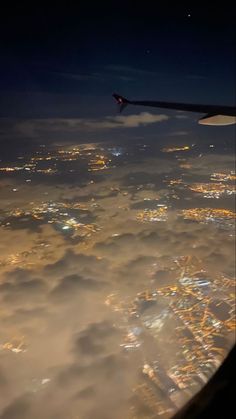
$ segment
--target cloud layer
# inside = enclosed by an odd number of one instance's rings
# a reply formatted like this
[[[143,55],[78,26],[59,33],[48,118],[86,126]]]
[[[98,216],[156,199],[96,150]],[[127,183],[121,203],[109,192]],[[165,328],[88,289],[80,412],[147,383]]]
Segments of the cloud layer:
[[[76,118],[72,119],[68,118],[57,118],[17,120],[6,118],[1,118],[0,123],[1,137],[11,137],[11,136],[31,138],[45,138],[45,136],[51,136],[56,134],[65,135],[65,136],[74,133],[94,132],[102,131],[125,128],[135,128],[168,120],[169,116],[162,114],[154,114],[147,112],[143,112],[139,114],[108,116],[103,119],[96,119]]]
[[[158,366],[160,373],[172,371],[178,363],[182,347],[179,334],[183,323],[173,314],[177,298],[160,295],[154,300],[148,294],[169,286],[178,287],[190,277],[207,282],[207,287],[198,292],[212,292],[212,308],[216,307],[220,296],[225,302],[228,296],[224,278],[231,279],[234,271],[234,239],[224,219],[214,222],[185,220],[182,210],[195,207],[196,201],[199,207],[230,207],[232,198],[212,200],[196,197],[188,186],[198,178],[210,177],[213,172],[231,172],[232,158],[230,154],[224,156],[207,154],[201,158],[194,150],[164,154],[160,149],[137,145],[132,148],[120,149],[122,154],[115,157],[108,171],[94,172],[92,181],[77,174],[84,168],[83,153],[75,163],[68,162],[59,183],[57,176],[48,184],[40,176],[28,184],[17,177],[7,177],[0,183],[2,194],[0,220],[4,221],[9,211],[24,210],[24,217],[8,217],[9,225],[1,225],[0,294],[0,419],[55,419],[76,418],[117,419],[129,417],[130,410],[139,418],[157,416],[157,407],[161,392],[151,382],[153,371],[146,375],[147,365]],[[67,202],[84,206],[98,228],[84,236],[77,229],[75,239],[52,220],[56,217],[52,210]],[[32,208],[42,206],[42,201],[56,204],[37,229],[26,220]],[[156,121],[155,117],[145,113],[144,116],[117,117],[101,123],[128,126]],[[225,355],[232,343],[232,335],[222,328],[222,344]],[[114,149],[104,144],[96,147],[94,153],[110,156]],[[79,166],[70,185],[64,181],[71,164]],[[187,392],[180,392],[176,409],[188,399]],[[79,223],[86,223],[81,211],[72,215]],[[148,404],[145,396],[154,390],[153,400],[158,402]],[[192,294],[187,292],[184,302],[193,305]],[[184,162],[192,165],[185,169],[179,167]],[[76,129],[77,123],[71,121],[71,129]],[[218,280],[215,292],[210,286]],[[195,392],[201,387],[194,380]],[[185,293],[186,285],[182,285],[181,292]],[[201,345],[194,341],[197,351]],[[227,318],[227,303],[224,313]],[[145,211],[145,219],[140,216]]]

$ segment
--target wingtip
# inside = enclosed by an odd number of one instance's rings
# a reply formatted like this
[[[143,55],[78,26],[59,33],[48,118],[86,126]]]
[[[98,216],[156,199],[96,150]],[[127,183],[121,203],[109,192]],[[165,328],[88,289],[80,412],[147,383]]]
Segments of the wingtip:
[[[113,93],[113,97],[114,97],[118,104],[128,103],[129,101],[127,99],[120,95],[116,93]]]
[[[121,113],[123,109],[128,105],[129,101],[127,99],[120,95],[115,93],[114,92],[112,96],[115,98],[115,99],[117,103],[119,106],[119,110]]]

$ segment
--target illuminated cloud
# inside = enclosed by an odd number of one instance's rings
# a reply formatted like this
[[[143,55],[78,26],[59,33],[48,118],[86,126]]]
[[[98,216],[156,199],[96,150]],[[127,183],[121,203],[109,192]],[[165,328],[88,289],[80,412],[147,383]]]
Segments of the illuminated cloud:
[[[13,135],[17,137],[25,136],[28,138],[38,138],[48,136],[59,133],[68,134],[79,132],[95,132],[98,130],[109,130],[121,128],[135,128],[141,126],[143,126],[169,120],[169,116],[162,114],[154,114],[147,112],[143,112],[139,114],[108,116],[102,119],[64,118],[31,119],[23,120],[1,119],[0,122],[2,136],[8,136]]]
[[[192,209],[193,205],[192,193],[184,182],[168,186],[169,179],[176,179],[179,174],[178,161],[173,153],[158,153],[156,158],[151,152],[148,158],[144,151],[134,160],[125,154],[125,159],[130,159],[129,165],[124,164],[110,170],[107,175],[93,174],[93,183],[83,181],[75,174],[75,182],[68,185],[62,177],[49,184],[43,183],[41,177],[28,185],[21,184],[19,178],[10,178],[1,184],[4,199],[0,203],[1,217],[11,208],[23,208],[27,211],[31,202],[52,201],[59,203],[69,200],[86,205],[100,227],[98,231],[89,237],[74,242],[69,240],[63,230],[45,222],[36,230],[24,227],[24,220],[11,226],[1,227],[0,294],[1,313],[0,318],[0,356],[3,360],[0,371],[0,419],[55,419],[73,418],[78,415],[87,419],[119,419],[126,416],[131,406],[135,404],[140,414],[147,408],[140,395],[134,398],[133,388],[147,381],[142,374],[143,364],[158,353],[163,360],[163,365],[174,366],[180,348],[175,334],[178,329],[177,321],[168,310],[168,302],[160,294],[155,302],[148,298],[148,292],[164,287],[178,285],[185,276],[180,261],[190,258],[189,268],[196,278],[201,274],[208,284],[225,273],[233,274],[234,268],[234,241],[229,231],[214,223],[202,223],[182,218],[182,208]],[[188,178],[199,176],[209,177],[213,171],[231,168],[233,161],[230,155],[220,156],[191,157],[192,168],[187,172]],[[166,221],[142,221],[136,214],[166,204]],[[130,313],[134,313],[138,306],[140,316],[131,320]],[[226,337],[224,341],[225,354],[230,344]],[[135,349],[136,339],[141,345],[141,351]],[[11,192],[14,187],[20,188],[18,194]],[[182,198],[175,200],[172,190]],[[227,201],[216,200],[223,206]],[[183,157],[190,159],[183,150]],[[147,334],[150,340],[145,341]]]

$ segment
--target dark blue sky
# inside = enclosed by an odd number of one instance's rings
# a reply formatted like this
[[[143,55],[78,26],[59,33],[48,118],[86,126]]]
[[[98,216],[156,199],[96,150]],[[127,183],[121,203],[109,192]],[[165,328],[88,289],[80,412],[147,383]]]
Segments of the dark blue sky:
[[[231,8],[200,6],[191,7],[190,3],[173,6],[167,2],[166,7],[155,2],[96,2],[91,1],[82,6],[71,6],[45,10],[34,8],[30,10],[21,5],[13,10],[6,10],[1,16],[1,76],[0,80],[1,100],[1,116],[22,117],[94,117],[109,113],[113,105],[111,95],[114,90],[131,98],[182,101],[222,104],[235,104],[235,39],[234,35],[235,17]]]

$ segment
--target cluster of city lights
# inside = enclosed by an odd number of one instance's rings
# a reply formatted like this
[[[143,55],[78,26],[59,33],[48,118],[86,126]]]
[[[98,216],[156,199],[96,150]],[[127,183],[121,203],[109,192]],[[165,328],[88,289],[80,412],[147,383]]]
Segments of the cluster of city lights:
[[[166,221],[168,216],[167,210],[168,212],[168,207],[164,205],[163,206],[159,206],[159,208],[155,209],[145,209],[137,214],[136,219],[137,221],[144,222],[151,222]]]
[[[22,209],[16,208],[6,212],[2,218],[0,225],[10,228],[12,223],[17,221],[20,223],[32,220],[32,221],[45,222],[56,226],[64,232],[68,231],[74,234],[78,234],[81,236],[88,236],[100,230],[100,227],[92,223],[86,222],[86,219],[89,214],[89,210],[83,203],[75,202],[55,202],[49,201],[47,202],[43,202],[39,205],[35,204],[33,201],[28,209]]]
[[[186,209],[182,210],[180,214],[184,219],[189,220],[201,222],[212,222],[222,224],[222,222],[224,222],[226,227],[228,222],[230,228],[230,226],[232,226],[235,221],[236,215],[233,211],[227,209],[207,208],[193,208],[189,209]]]
[[[189,189],[193,191],[194,192],[201,193],[206,198],[219,198],[223,195],[231,195],[236,193],[235,185],[227,184],[220,182],[218,183],[196,183],[189,185]]]
[[[190,150],[191,147],[187,145],[183,145],[185,146],[180,146],[166,147],[162,148],[161,152],[169,153],[181,151],[186,151]]]
[[[134,392],[157,414],[170,412],[178,407],[183,397],[189,398],[188,394],[190,387],[194,393],[204,385],[225,357],[226,349],[221,343],[227,335],[235,331],[235,312],[234,281],[223,275],[210,276],[204,268],[201,261],[195,257],[190,256],[174,257],[176,279],[173,281],[173,285],[163,285],[137,293],[134,299],[129,302],[127,296],[121,297],[117,294],[110,294],[104,303],[124,315],[123,327],[128,329],[124,335],[123,342],[120,346],[130,352],[143,351],[142,347],[149,342],[146,337],[147,330],[153,338],[152,345],[156,349],[154,360],[150,355],[148,363],[145,358],[142,370],[144,381],[134,388]],[[174,328],[168,336],[168,345],[175,347],[178,342],[178,352],[175,357],[169,359],[167,365],[163,364],[158,346],[161,344],[166,347],[167,343],[163,330],[170,327]]]

